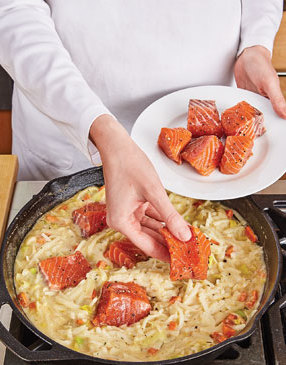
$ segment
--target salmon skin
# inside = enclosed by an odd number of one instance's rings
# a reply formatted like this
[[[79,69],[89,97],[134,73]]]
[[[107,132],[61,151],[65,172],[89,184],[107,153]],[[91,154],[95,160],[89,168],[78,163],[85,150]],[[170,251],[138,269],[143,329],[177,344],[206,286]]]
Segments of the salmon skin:
[[[125,283],[121,282],[105,282],[103,286],[101,296],[97,307],[96,314],[92,322],[96,326],[101,326],[106,325],[118,327],[125,324],[129,326],[137,322],[148,315],[151,309],[151,305],[147,296],[146,291],[144,288],[133,282],[129,282]]]
[[[106,205],[102,203],[94,202],[95,203],[90,203],[76,210],[72,213],[73,222],[78,225],[81,231],[82,238],[87,238],[96,233],[101,231],[107,227],[106,218]]]
[[[263,113],[245,101],[243,101],[230,108],[226,110],[222,113],[221,119],[223,128],[226,136],[240,135],[244,136],[248,136],[253,139],[262,135],[266,132],[266,128],[264,126],[264,118]]]
[[[211,253],[210,244],[210,240],[196,227],[190,226],[192,237],[189,241],[185,242],[179,240],[165,227],[160,230],[167,244],[169,250],[171,262],[170,267],[170,280],[194,279],[203,280],[207,278],[208,260]]]
[[[220,164],[220,171],[225,174],[237,174],[242,168],[246,163],[249,158],[252,154],[252,150],[254,143],[252,138],[247,136],[228,136],[226,139],[225,148]]]
[[[218,137],[222,137],[223,133],[223,129],[221,123],[215,101],[213,100],[208,100],[190,99],[189,103],[188,116],[188,130],[191,131],[193,137],[198,137],[206,135],[215,135]]]
[[[184,160],[191,164],[201,175],[208,176],[218,167],[224,150],[224,146],[217,136],[214,135],[210,136],[202,136],[198,138],[192,140],[187,146],[181,155]]]
[[[182,164],[182,160],[180,154],[184,148],[190,141],[192,137],[192,133],[184,128],[162,128],[158,140],[158,145],[166,155],[166,156],[174,161],[178,164]]]
[[[134,267],[138,262],[147,260],[148,256],[131,242],[127,240],[121,241],[116,241],[110,244],[109,248],[105,251],[104,256],[115,264],[120,267],[124,266],[130,269]]]
[[[86,278],[86,274],[92,269],[89,263],[85,258],[80,251],[76,251],[73,255],[65,256],[52,257],[39,262],[39,268],[45,279],[48,283],[50,290],[62,290],[66,288],[73,287],[77,286],[80,281]]]

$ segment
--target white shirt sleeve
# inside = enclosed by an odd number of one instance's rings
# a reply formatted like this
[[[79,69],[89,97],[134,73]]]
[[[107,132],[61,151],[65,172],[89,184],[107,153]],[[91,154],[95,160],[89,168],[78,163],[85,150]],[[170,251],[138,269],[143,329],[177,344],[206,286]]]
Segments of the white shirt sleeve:
[[[251,46],[260,45],[265,47],[272,53],[274,39],[279,27],[281,20],[283,9],[283,0],[242,0],[242,9],[241,32],[240,44],[238,51],[238,55],[246,48]]]
[[[69,54],[63,45],[56,31],[51,15],[49,6],[42,0],[0,0],[0,63],[12,77],[17,86],[34,105],[38,109],[54,120],[56,124],[75,146],[91,160],[95,149],[89,140],[89,129],[95,118],[103,114],[111,114],[98,97],[91,89],[73,62]]]

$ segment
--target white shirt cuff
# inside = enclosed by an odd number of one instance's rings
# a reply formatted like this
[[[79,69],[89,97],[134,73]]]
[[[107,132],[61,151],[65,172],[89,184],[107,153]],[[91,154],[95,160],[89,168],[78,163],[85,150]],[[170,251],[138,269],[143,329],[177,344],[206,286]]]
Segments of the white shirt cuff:
[[[272,57],[273,44],[273,40],[266,36],[258,35],[260,36],[255,37],[255,36],[251,38],[251,37],[246,39],[246,40],[241,41],[237,54],[237,58],[244,50],[244,49],[255,46],[262,46],[269,50]]]
[[[111,116],[116,119],[112,113],[103,105],[100,105],[95,107],[91,107],[85,111],[80,121],[80,129],[79,131],[80,145],[78,146],[80,150],[87,158],[92,164],[97,165],[101,164],[101,161],[98,149],[94,145],[89,138],[90,129],[92,124],[96,118],[103,114],[107,114]]]

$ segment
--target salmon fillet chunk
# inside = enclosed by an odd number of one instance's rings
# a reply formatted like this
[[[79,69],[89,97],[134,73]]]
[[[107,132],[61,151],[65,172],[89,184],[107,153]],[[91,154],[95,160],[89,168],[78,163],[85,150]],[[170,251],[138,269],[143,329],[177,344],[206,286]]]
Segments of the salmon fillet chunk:
[[[221,123],[215,101],[213,100],[208,100],[190,99],[189,103],[188,116],[188,130],[191,131],[193,137],[198,137],[206,135],[215,135],[222,138],[223,133],[223,129]]]
[[[144,288],[133,282],[129,282],[125,283],[121,282],[105,282],[103,286],[102,291],[97,308],[95,316],[92,322],[96,326],[100,326],[107,325],[111,326],[132,325],[148,315],[151,309],[151,305],[147,296],[146,291]]]
[[[62,290],[66,288],[73,287],[77,286],[79,282],[86,278],[86,274],[92,269],[89,263],[85,258],[80,251],[76,251],[73,255],[65,256],[52,257],[39,262],[39,267],[40,271],[48,283],[50,290]]]
[[[184,128],[162,128],[158,140],[158,145],[166,155],[166,156],[174,161],[178,164],[182,164],[182,160],[180,154],[184,148],[190,141],[192,137],[191,132]]]
[[[224,148],[222,142],[214,135],[210,136],[204,136],[194,139],[190,142],[182,153],[182,158],[189,163],[202,175],[206,176],[211,174],[219,165]]]
[[[90,203],[72,212],[72,218],[74,223],[80,227],[82,238],[87,238],[96,233],[101,231],[107,227],[106,218],[106,205],[102,203],[94,202],[95,203]]]
[[[189,241],[185,242],[179,240],[165,227],[160,230],[161,233],[165,239],[169,250],[171,262],[170,265],[170,280],[194,279],[203,280],[207,278],[208,260],[211,253],[210,244],[210,240],[196,227],[190,226],[192,237]]]
[[[225,174],[237,174],[242,168],[246,163],[249,158],[252,154],[252,150],[254,143],[252,138],[247,136],[228,136],[226,139],[225,148],[220,164],[220,171]]]
[[[238,102],[239,103],[223,112],[221,118],[223,128],[226,136],[231,136],[238,135],[247,136],[253,139],[262,135],[266,132],[266,128],[264,126],[264,118],[263,113],[245,101]]]
[[[110,244],[107,250],[105,251],[104,256],[114,263],[116,265],[120,267],[124,266],[130,269],[134,267],[138,262],[147,260],[148,256],[131,242],[127,240],[121,241],[116,241]]]

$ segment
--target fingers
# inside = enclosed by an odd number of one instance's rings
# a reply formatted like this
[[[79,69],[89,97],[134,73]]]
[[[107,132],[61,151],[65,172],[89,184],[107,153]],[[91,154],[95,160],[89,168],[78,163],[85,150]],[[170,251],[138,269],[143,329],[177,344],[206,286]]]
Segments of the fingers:
[[[160,222],[156,220],[146,216],[143,216],[140,223],[144,226],[149,228],[155,231],[159,231],[164,225]]]
[[[140,228],[131,226],[126,229],[122,228],[121,232],[125,235],[138,247],[149,256],[153,257],[166,262],[169,262],[170,260],[169,252],[167,248],[156,240],[158,237],[154,231],[152,232],[147,228]]]
[[[191,233],[187,223],[175,209],[171,203],[164,189],[160,189],[160,186],[153,189],[149,189],[146,194],[148,200],[152,205],[156,209],[171,232],[179,239],[183,241],[188,241],[191,237]]]
[[[145,214],[152,218],[156,219],[157,221],[161,221],[162,223],[163,219],[157,210],[149,203],[148,202],[147,210],[146,208]]]
[[[261,91],[262,95],[264,90],[271,102],[274,110],[279,116],[285,119],[286,119],[286,102],[281,90],[279,81],[278,77],[273,75],[266,79],[263,89],[262,93]]]
[[[142,231],[144,232],[155,239],[157,242],[165,246],[166,246],[166,244],[165,240],[162,235],[155,231],[147,227],[142,227]]]

